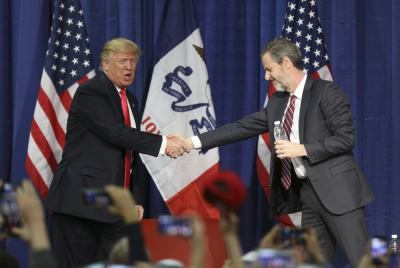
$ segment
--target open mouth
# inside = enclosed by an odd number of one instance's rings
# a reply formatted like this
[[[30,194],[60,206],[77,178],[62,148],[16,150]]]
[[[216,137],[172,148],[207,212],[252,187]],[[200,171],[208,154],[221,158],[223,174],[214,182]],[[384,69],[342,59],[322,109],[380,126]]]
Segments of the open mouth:
[[[126,81],[130,81],[132,78],[132,73],[128,73],[124,75],[124,80]]]

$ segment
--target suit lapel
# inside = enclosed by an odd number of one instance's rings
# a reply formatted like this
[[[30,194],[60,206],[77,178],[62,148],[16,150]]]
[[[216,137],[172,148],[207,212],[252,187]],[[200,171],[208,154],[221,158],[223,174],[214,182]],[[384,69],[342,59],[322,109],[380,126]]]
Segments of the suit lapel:
[[[281,97],[282,98],[277,99],[277,106],[276,110],[275,121],[282,121],[285,109],[287,105],[287,103],[289,99],[289,95],[288,93]],[[280,122],[282,123],[284,122]]]
[[[121,104],[121,99],[119,94],[115,86],[109,78],[102,72],[99,74],[101,79],[105,85],[106,89],[105,91],[108,96],[109,97],[114,110],[118,112],[123,123],[123,114]]]
[[[302,98],[300,111],[299,118],[299,127],[300,143],[303,143],[304,141],[304,126],[305,116],[309,102],[310,98],[312,83],[313,85],[313,80],[309,77],[307,77],[307,78],[303,92]]]

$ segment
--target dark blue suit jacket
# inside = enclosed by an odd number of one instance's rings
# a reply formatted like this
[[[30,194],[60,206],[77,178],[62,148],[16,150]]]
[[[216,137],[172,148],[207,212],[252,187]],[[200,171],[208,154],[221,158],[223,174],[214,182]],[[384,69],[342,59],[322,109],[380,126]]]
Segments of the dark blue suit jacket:
[[[362,173],[355,162],[352,151],[355,140],[355,132],[348,100],[340,88],[333,82],[321,80],[313,80],[308,76],[302,98],[299,121],[300,143],[305,145],[308,157],[302,157],[306,171],[316,193],[327,210],[334,214],[342,214],[364,206],[375,199]],[[272,133],[274,122],[282,119],[289,96],[287,92],[277,92],[269,99],[267,107],[240,120],[220,127],[213,131],[204,133],[199,136],[203,148],[207,149],[242,140],[269,131],[272,144],[275,142]],[[279,214],[295,212],[301,210],[298,188],[292,186],[289,191],[284,190],[280,183],[281,173],[281,161],[272,149],[270,166],[271,206],[274,213]]]
[[[109,184],[123,185],[124,163],[124,153],[128,147],[135,152],[133,159],[138,159],[138,153],[142,153],[157,156],[162,142],[162,137],[135,129],[125,127],[121,105],[120,97],[114,85],[103,72],[102,72],[79,87],[73,99],[69,114],[67,126],[66,141],[61,162],[58,166],[51,184],[45,206],[52,211],[104,222],[113,222],[118,220],[115,216],[111,215],[104,209],[97,209],[83,204],[82,192],[84,188],[102,187]],[[135,97],[128,92],[128,98],[138,128],[140,127],[137,114]],[[135,169],[135,161],[133,161],[133,169]]]

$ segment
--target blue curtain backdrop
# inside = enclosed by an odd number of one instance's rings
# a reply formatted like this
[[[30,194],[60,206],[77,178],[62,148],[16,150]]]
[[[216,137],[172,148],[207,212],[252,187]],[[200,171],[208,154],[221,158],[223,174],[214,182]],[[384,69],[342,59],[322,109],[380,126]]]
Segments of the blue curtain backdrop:
[[[367,217],[370,233],[387,235],[393,232],[400,232],[399,214],[400,186],[400,148],[399,144],[400,130],[400,94],[397,86],[400,76],[400,0],[319,0],[318,8],[333,69],[334,79],[350,97],[357,133],[356,156],[376,195],[376,201],[367,208]],[[233,121],[260,109],[263,105],[267,87],[258,54],[267,41],[280,34],[287,3],[285,0],[195,0],[196,11],[203,39],[218,125]],[[44,60],[50,28],[52,5],[52,0],[0,0],[0,177],[16,183],[26,176],[24,164],[30,127]],[[99,51],[106,40],[120,35],[133,40],[143,48],[143,55],[135,83],[130,89],[138,98],[143,109],[153,62],[154,47],[156,43],[161,13],[164,0],[81,0],[95,65],[99,64]],[[244,208],[240,212],[240,231],[243,248],[247,251],[254,247],[262,234],[270,228],[272,221],[264,196],[255,175],[256,138],[220,148],[222,168],[237,171],[250,190]],[[157,190],[144,172],[138,180],[142,187],[138,197],[144,204],[147,217],[154,217],[167,211]],[[7,246],[23,260],[26,256],[26,250],[19,241],[10,239]]]

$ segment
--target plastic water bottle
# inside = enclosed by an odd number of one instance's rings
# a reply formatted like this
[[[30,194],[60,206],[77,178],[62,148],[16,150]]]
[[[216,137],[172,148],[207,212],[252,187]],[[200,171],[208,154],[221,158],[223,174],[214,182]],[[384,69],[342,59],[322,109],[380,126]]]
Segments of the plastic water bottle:
[[[275,140],[287,140],[287,136],[285,131],[283,127],[280,122],[281,121],[275,121],[274,124],[274,128],[273,132]]]
[[[400,242],[398,238],[397,234],[392,234],[391,237],[389,244],[389,248],[391,255],[399,255],[400,253]]]

